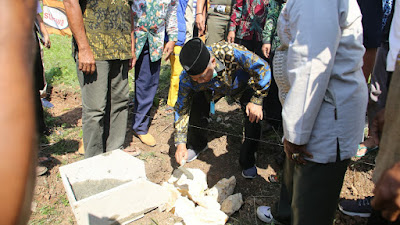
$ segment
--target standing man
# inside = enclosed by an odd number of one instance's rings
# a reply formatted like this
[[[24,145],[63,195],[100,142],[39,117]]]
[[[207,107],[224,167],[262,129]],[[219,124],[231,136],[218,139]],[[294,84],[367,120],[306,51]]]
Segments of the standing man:
[[[229,32],[227,37],[227,41],[231,43],[235,42],[236,43],[244,46],[249,50],[254,52],[260,57],[265,59],[263,54],[261,50],[262,46],[262,31],[265,24],[268,10],[268,1],[264,0],[237,0],[233,6],[233,10],[230,19]]]
[[[204,12],[207,8],[207,0],[198,0],[196,10],[196,25],[199,30],[199,36],[205,35],[206,25],[206,20],[207,20],[208,37],[206,41],[206,45],[210,45],[218,42],[222,40],[226,40],[228,33],[230,17],[232,11],[232,7],[236,0],[210,0],[210,7],[208,11],[208,15],[206,19]]]
[[[135,24],[134,27],[136,54],[138,58],[135,68],[135,98],[134,113],[132,129],[143,143],[149,146],[156,146],[156,141],[152,135],[148,133],[150,122],[150,111],[158,86],[161,62],[161,58],[164,53],[164,59],[167,60],[173,52],[178,35],[177,12],[178,0],[135,0],[132,7]],[[166,37],[165,32],[166,32],[168,40],[163,48]]]
[[[239,162],[242,167],[242,175],[246,178],[255,178],[257,174],[257,169],[255,165],[255,156],[261,135],[261,125],[260,121],[263,117],[262,106],[263,99],[267,94],[270,82],[271,75],[268,63],[242,46],[236,44],[223,41],[217,43],[207,48],[200,38],[194,38],[186,43],[181,50],[180,61],[184,70],[180,77],[178,99],[175,105],[175,144],[177,148],[175,156],[177,162],[182,165],[182,161],[190,162],[197,158],[198,154],[207,148],[207,132],[203,128],[207,127],[209,113],[214,111],[214,102],[218,100],[225,95],[229,95],[240,102],[242,110],[244,114],[244,129],[245,139],[241,147]]]
[[[135,62],[135,58],[133,40],[131,0],[106,0],[102,1],[88,0],[65,0],[64,3],[68,19],[73,36],[73,51],[77,67],[77,72],[82,94],[82,123],[85,158],[91,157],[107,151],[122,148],[125,139],[128,116],[128,72]]]
[[[290,89],[283,105],[284,148],[287,158],[285,163],[282,188],[280,203],[285,203],[289,212],[282,212],[284,205],[280,204],[278,211],[279,216],[291,216],[291,225],[332,225],[344,177],[350,158],[356,154],[356,147],[363,134],[365,113],[367,105],[367,87],[362,71],[362,61],[365,50],[362,44],[362,36],[361,13],[356,1],[350,0],[331,0],[327,1],[311,0],[306,2],[301,0],[289,0],[279,18],[279,26],[284,26],[290,41],[287,58],[287,67]],[[288,38],[280,36],[281,40]]]

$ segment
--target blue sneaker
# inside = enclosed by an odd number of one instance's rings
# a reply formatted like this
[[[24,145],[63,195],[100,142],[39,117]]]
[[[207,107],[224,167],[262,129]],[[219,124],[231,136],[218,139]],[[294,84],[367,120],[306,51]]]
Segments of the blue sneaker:
[[[242,176],[245,178],[251,179],[255,178],[258,174],[257,173],[257,168],[254,166],[248,169],[242,170]]]
[[[363,199],[352,200],[348,200],[346,199],[341,201],[338,206],[340,211],[345,214],[351,216],[370,217],[372,210],[371,202],[372,196],[370,196]]]

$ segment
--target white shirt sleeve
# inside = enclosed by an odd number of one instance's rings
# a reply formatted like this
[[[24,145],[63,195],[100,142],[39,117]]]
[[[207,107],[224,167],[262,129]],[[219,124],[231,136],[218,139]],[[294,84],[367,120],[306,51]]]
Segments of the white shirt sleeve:
[[[396,62],[397,56],[400,50],[400,1],[396,1],[395,6],[392,23],[391,24],[390,32],[389,37],[389,50],[390,48],[387,58],[387,71],[391,71],[392,72],[394,71]]]

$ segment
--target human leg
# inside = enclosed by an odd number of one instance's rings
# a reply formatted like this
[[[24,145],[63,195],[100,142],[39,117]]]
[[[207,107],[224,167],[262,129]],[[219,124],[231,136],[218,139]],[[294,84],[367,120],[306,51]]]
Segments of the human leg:
[[[151,108],[153,104],[154,97],[158,86],[159,76],[160,70],[161,60],[155,62],[151,62],[148,43],[146,43],[141,54],[138,59],[135,66],[135,100],[133,122],[132,129],[139,135],[144,135],[148,133],[148,129],[150,121],[149,113]]]
[[[292,220],[292,225],[299,225],[303,224],[312,225],[331,225],[333,221],[336,210],[339,197],[342,186],[345,173],[350,160],[345,160],[332,163],[321,164],[308,161],[307,164],[303,165],[295,164],[293,167],[293,191],[291,196]],[[293,163],[291,160],[289,163]]]
[[[239,162],[244,171],[245,170],[251,168],[255,166],[255,154],[258,148],[259,141],[261,136],[261,122],[256,123],[256,122],[251,123],[246,113],[246,107],[254,93],[253,89],[247,88],[240,99],[241,107],[243,112],[244,118],[244,133],[245,137],[243,142],[241,146]]]
[[[108,85],[108,79],[109,65],[107,61],[96,61],[96,70],[94,74],[90,75],[84,75],[78,68],[79,63],[76,59],[78,80],[79,80],[82,96],[82,121],[83,139],[85,151],[85,159],[102,153],[105,151],[105,145],[103,137],[104,133],[104,119],[107,99]]]
[[[179,59],[179,55],[182,48],[181,46],[176,46],[175,45],[173,54],[170,56],[171,68],[170,88],[169,89],[167,104],[173,108],[177,100],[179,87],[179,77],[183,69],[180,63]]]
[[[369,128],[371,129],[373,125],[372,124],[376,114],[385,107],[387,94],[388,90],[387,88],[388,78],[388,73],[386,70],[386,61],[388,50],[387,44],[382,44],[377,51],[375,65],[371,77],[370,87],[369,100],[367,110],[368,119],[369,123]],[[356,155],[360,157],[365,155],[368,151],[374,150],[378,147],[373,138],[369,137],[360,144]]]
[[[386,60],[388,52],[388,46],[383,45],[378,48],[376,57],[375,66],[371,78],[370,93],[369,97],[368,112],[368,119],[371,125],[372,120],[375,116],[375,114],[385,107],[386,100],[387,94],[387,87],[388,75],[386,69]]]
[[[34,80],[33,78],[34,84],[34,93],[35,107],[36,121],[37,125],[36,125],[38,133],[40,134],[44,134],[48,133],[48,130],[44,120],[43,107],[41,101],[40,94],[39,92],[44,86],[43,72],[44,72],[40,49],[40,43],[37,42],[36,45],[37,45],[34,63]]]
[[[226,40],[226,37],[228,32],[229,16],[220,14],[218,13],[212,13],[214,14],[209,14],[207,21],[208,37],[206,41],[206,45],[210,45],[218,42],[222,40]]]
[[[110,63],[110,72],[109,76],[110,82],[110,99],[109,103],[110,107],[109,112],[109,132],[106,144],[106,150],[108,151],[117,149],[122,148],[125,140],[126,132],[126,128],[128,120],[128,109],[129,89],[128,78],[129,64],[128,60],[112,60]]]
[[[188,133],[188,147],[196,151],[197,153],[202,150],[206,147],[208,142],[207,137],[207,130],[201,128],[206,128],[208,125],[208,121],[210,109],[210,102],[207,100],[205,91],[195,92],[192,98],[192,105],[190,113]]]

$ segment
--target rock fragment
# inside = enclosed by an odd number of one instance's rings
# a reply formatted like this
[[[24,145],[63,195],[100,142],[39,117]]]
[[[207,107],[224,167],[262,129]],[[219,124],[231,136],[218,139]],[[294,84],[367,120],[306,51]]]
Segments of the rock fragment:
[[[238,194],[231,195],[227,198],[225,199],[221,205],[221,210],[229,216],[230,216],[235,212],[239,210],[243,204],[243,201],[241,193],[236,193]]]
[[[224,178],[217,182],[213,187],[206,191],[206,195],[209,196],[213,197],[217,202],[221,203],[229,196],[233,194],[236,184],[236,180],[235,176],[233,176],[228,179]]]

